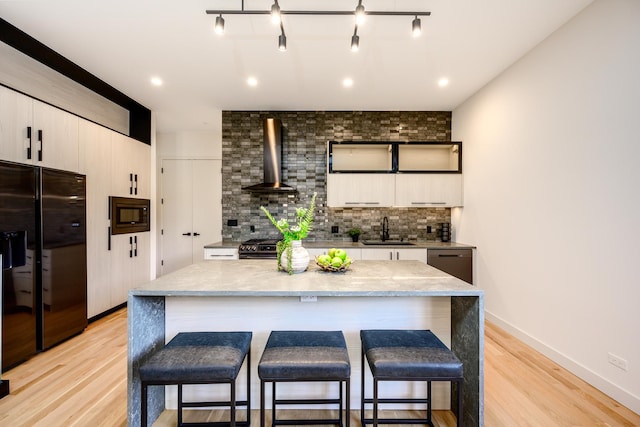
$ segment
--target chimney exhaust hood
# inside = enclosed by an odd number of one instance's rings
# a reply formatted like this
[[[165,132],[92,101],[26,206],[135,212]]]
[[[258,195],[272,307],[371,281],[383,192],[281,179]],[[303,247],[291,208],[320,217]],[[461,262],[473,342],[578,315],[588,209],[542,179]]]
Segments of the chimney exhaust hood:
[[[266,118],[263,123],[263,146],[264,178],[262,183],[242,188],[244,190],[256,193],[295,193],[296,189],[281,182],[282,140],[282,124],[280,119],[272,118]]]

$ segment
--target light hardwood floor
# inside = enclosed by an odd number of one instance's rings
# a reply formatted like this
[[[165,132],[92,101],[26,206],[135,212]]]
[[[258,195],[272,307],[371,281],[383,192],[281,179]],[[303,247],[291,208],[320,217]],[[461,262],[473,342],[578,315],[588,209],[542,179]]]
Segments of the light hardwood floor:
[[[126,426],[126,343],[127,339],[126,310],[122,310],[90,325],[84,333],[52,349],[5,373],[2,377],[11,381],[11,394],[0,400],[0,426],[22,427],[41,426],[53,427],[58,426]],[[494,325],[487,322],[485,348],[485,426],[640,426],[640,416],[614,401]],[[455,425],[455,417],[448,411],[436,411],[434,418],[435,427]],[[156,427],[176,426],[175,411],[165,411],[156,423]],[[359,426],[359,411],[351,411],[351,426]],[[219,411],[213,414],[197,411],[196,417],[219,418]],[[258,411],[253,411],[251,425],[259,425]]]

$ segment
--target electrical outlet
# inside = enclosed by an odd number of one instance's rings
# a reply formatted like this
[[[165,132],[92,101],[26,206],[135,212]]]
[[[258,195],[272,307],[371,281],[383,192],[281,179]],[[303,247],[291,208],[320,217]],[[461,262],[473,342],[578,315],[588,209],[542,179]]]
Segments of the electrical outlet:
[[[300,301],[303,302],[317,302],[317,296],[300,296]]]
[[[624,359],[611,353],[608,353],[608,361],[613,365],[625,371],[627,371],[627,361]]]
[[[426,228],[426,232],[428,233],[432,233],[432,228],[431,226],[427,226]]]
[[[339,227],[337,226],[331,226],[331,233],[335,233],[333,234],[339,233]]]

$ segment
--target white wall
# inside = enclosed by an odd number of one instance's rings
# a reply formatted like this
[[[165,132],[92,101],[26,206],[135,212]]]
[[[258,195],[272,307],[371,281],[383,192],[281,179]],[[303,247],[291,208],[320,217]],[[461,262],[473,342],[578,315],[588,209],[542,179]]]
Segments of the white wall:
[[[640,412],[640,212],[640,26],[640,0],[597,0],[453,112],[453,140],[463,140],[465,207],[451,212],[456,241],[477,245],[476,283],[486,291],[486,316],[635,411]],[[608,351],[627,360],[627,372],[608,363]]]

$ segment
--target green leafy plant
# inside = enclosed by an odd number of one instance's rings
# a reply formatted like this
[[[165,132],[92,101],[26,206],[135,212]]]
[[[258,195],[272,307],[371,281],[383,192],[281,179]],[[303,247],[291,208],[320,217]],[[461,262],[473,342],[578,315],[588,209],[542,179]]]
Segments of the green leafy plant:
[[[286,218],[276,220],[263,205],[260,208],[275,227],[281,232],[283,236],[282,240],[277,243],[277,258],[278,266],[281,266],[281,257],[285,250],[287,251],[288,261],[288,273],[293,274],[291,258],[292,251],[291,242],[295,240],[301,240],[307,237],[308,233],[312,230],[312,225],[314,216],[316,193],[314,193],[310,203],[309,208],[296,208],[296,219],[294,223],[290,223]]]

